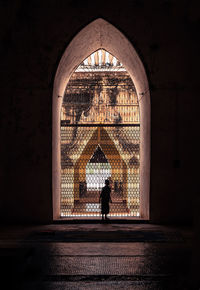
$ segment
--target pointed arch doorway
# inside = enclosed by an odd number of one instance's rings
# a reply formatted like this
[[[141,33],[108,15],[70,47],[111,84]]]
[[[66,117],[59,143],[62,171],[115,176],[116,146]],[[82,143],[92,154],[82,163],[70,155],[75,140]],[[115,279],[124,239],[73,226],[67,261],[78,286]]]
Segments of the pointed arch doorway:
[[[134,136],[138,135],[138,127],[140,144],[139,154],[140,158],[138,163],[131,162],[131,158],[127,158],[124,162],[127,167],[127,161],[132,167],[133,171],[129,172],[128,176],[135,176],[139,175],[139,200],[137,211],[133,211],[136,207],[136,203],[130,202],[132,195],[127,196],[125,202],[129,204],[129,210],[123,215],[143,219],[149,219],[149,188],[150,166],[150,102],[147,78],[142,64],[136,52],[128,40],[117,29],[107,22],[102,19],[97,19],[82,30],[72,41],[67,48],[61,60],[55,77],[53,97],[53,215],[54,219],[59,219],[62,215],[62,205],[73,217],[74,206],[76,198],[76,190],[77,186],[75,180],[74,166],[77,156],[81,154],[92,135],[95,132],[97,124],[86,124],[82,119],[82,124],[77,125],[77,114],[73,122],[69,124],[69,120],[63,120],[61,116],[63,112],[62,109],[66,94],[66,90],[73,73],[78,67],[80,70],[80,64],[100,48],[104,49],[113,57],[122,62],[132,81],[137,97],[140,118],[140,122],[139,126],[124,126],[124,132],[120,133],[119,124],[116,124],[116,115],[114,123],[101,124],[101,119],[98,125],[103,126],[103,130],[109,135],[121,159],[124,160],[123,144],[119,142],[116,136],[123,135],[125,140],[129,134],[130,139]],[[64,122],[67,127],[67,134],[71,136],[71,140],[68,140],[68,145],[73,139],[76,130],[76,140],[84,139],[84,145],[79,153],[72,151],[70,158],[66,157],[66,166],[65,170],[69,172],[69,166],[73,167],[73,173],[67,175],[68,181],[63,183],[63,178],[61,158],[63,158],[62,137],[62,129]],[[62,188],[68,188],[72,185],[66,201],[63,202]],[[137,184],[128,182],[127,185],[130,193],[130,188],[136,188]],[[111,107],[113,106],[111,98],[110,99]],[[93,92],[93,100],[96,98]],[[131,150],[135,150],[135,144]],[[129,115],[133,116],[130,110]],[[139,170],[136,169],[139,163]],[[90,60],[95,62],[95,58]],[[86,63],[82,65],[88,65],[86,60]],[[70,115],[68,110],[66,114]],[[129,143],[135,143],[128,140]],[[101,97],[100,91],[98,96]],[[132,161],[136,160],[132,157]],[[66,152],[66,145],[64,151]],[[63,216],[69,216],[64,214]]]

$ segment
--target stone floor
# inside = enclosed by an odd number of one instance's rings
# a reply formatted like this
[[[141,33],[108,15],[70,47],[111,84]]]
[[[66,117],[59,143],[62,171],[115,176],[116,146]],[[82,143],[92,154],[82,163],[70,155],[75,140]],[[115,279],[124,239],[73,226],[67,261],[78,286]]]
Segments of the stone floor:
[[[114,224],[110,223],[80,224],[58,224],[38,226],[17,226],[1,227],[0,248],[0,265],[1,281],[5,285],[2,289],[14,289],[26,290],[39,289],[43,290],[88,289],[134,289],[142,290],[150,289],[154,290],[159,289],[192,289],[190,278],[190,272],[193,234],[189,228],[173,227],[145,224]]]

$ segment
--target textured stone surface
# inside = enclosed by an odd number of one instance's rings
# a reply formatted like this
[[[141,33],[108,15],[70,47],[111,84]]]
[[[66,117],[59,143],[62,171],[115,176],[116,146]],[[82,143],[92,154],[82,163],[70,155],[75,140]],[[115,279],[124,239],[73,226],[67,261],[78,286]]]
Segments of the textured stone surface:
[[[122,243],[108,242],[83,243],[77,242],[73,243],[69,242],[54,242],[54,237],[47,243],[38,241],[33,234],[31,241],[28,237],[34,232],[46,233],[50,233],[54,231],[61,231],[66,232],[67,225],[57,225],[35,226],[31,228],[21,227],[11,227],[10,230],[1,228],[2,235],[0,239],[0,270],[2,275],[2,279],[6,281],[7,289],[43,289],[47,290],[60,289],[140,289],[151,289],[155,290],[160,289],[190,289],[191,282],[190,277],[192,246],[192,233],[190,229],[184,228],[176,228],[152,225],[119,225],[105,224],[93,225],[89,224],[87,225],[68,225],[68,232],[74,233],[75,228],[80,235],[88,235],[95,230],[99,233],[103,233],[102,229],[105,228],[105,234],[109,232],[116,235],[120,235],[120,231],[123,227],[124,231],[128,233],[135,230],[140,231],[142,237],[143,232],[148,230],[153,231],[159,230],[166,234],[169,232],[180,232],[183,238],[183,241],[147,242],[127,242]]]

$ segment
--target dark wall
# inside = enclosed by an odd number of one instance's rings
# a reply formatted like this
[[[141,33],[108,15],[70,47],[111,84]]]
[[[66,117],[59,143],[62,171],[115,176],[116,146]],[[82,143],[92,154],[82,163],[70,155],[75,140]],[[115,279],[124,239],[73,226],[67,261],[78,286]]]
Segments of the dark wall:
[[[58,64],[66,47],[75,35],[84,27],[96,18],[101,17],[117,27],[132,43],[139,55],[146,69],[150,87],[151,101],[151,208],[151,222],[178,222],[182,223],[191,222],[198,186],[198,164],[197,137],[199,133],[198,114],[199,101],[198,96],[199,89],[198,78],[198,53],[199,47],[197,42],[199,26],[198,1],[143,0],[106,1],[79,0],[39,1],[15,1],[0,1],[0,41],[1,65],[0,69],[1,113],[0,119],[1,149],[1,159],[0,163],[1,183],[0,216],[2,222],[52,222],[52,98],[53,82]]]

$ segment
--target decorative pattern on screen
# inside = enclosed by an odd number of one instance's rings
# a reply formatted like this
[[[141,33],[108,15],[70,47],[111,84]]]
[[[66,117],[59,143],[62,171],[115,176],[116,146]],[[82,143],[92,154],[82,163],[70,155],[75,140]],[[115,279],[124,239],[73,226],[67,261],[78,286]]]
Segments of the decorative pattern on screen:
[[[101,211],[99,201],[99,195],[106,179],[110,180],[112,204],[110,204],[110,216],[139,216],[140,198],[140,182],[139,178],[140,162],[140,120],[138,99],[134,85],[128,73],[117,59],[103,49],[94,53],[81,63],[79,67],[73,73],[66,87],[61,112],[61,217],[72,217],[99,216]]]

